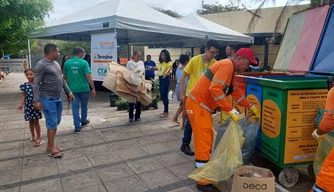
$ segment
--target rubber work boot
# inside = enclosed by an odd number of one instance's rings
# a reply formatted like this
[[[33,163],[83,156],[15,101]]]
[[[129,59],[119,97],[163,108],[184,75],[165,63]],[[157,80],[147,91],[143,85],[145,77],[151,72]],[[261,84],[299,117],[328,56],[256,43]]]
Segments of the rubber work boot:
[[[203,192],[213,192],[213,185],[212,184],[206,185],[202,185],[196,184],[196,188],[200,191]]]
[[[192,150],[189,145],[182,144],[180,150],[185,153],[185,154],[190,156],[194,156],[194,152]]]

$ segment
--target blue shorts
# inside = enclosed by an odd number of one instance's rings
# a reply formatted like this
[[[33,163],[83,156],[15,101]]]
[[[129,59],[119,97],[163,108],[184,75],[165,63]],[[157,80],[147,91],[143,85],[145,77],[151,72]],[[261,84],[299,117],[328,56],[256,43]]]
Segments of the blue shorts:
[[[43,113],[46,120],[46,128],[49,129],[56,129],[59,124],[60,124],[62,115],[62,99],[60,98],[52,98],[44,97],[39,99],[42,106]]]

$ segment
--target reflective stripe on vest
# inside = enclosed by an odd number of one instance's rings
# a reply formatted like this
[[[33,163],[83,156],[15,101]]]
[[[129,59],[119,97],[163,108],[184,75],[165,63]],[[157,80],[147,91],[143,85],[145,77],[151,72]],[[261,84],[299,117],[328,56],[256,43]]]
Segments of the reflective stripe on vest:
[[[209,108],[209,107],[202,103],[200,103],[201,108],[202,107],[211,113],[215,112],[213,111]]]
[[[195,101],[197,99],[190,93],[188,94],[189,98],[190,98]]]
[[[218,97],[214,98],[215,101],[221,100],[222,99],[226,97],[226,96],[227,95],[223,94]]]
[[[212,82],[220,83],[221,85],[226,86],[227,86],[226,83],[218,79],[213,79]]]
[[[244,94],[240,99],[237,100],[237,103],[240,103],[244,98],[245,100],[245,98]]]
[[[316,185],[315,184],[312,188],[313,191],[316,192],[326,192],[324,190],[320,188]]]

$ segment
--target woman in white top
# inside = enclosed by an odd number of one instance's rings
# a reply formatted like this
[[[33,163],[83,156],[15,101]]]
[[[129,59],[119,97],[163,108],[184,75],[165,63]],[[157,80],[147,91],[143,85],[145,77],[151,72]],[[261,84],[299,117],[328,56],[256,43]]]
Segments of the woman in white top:
[[[134,102],[136,103],[129,103],[129,120],[130,122],[137,121],[142,121],[140,120],[141,110],[141,103],[138,101]],[[137,51],[134,51],[133,56],[133,60],[131,60],[127,63],[126,67],[131,70],[134,70],[135,68],[139,68],[143,70],[144,73],[145,71],[145,69],[143,61],[139,60],[141,59],[141,52]],[[134,110],[134,106],[136,110],[135,115],[133,114]]]

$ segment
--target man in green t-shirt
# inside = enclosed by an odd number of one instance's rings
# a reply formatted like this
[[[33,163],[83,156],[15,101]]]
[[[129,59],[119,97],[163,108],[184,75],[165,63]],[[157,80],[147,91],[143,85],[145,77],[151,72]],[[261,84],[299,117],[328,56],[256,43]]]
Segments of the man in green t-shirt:
[[[88,107],[88,102],[91,94],[93,99],[96,95],[94,83],[91,75],[91,71],[89,67],[88,62],[82,59],[85,54],[84,49],[80,47],[77,47],[73,49],[74,58],[67,60],[64,65],[64,73],[63,75],[75,97],[74,101],[72,103],[72,111],[74,123],[75,130],[73,131],[76,133],[80,133],[82,128],[91,122],[87,119]],[[80,118],[79,109],[81,104],[81,116]],[[90,85],[92,89],[90,92]]]

